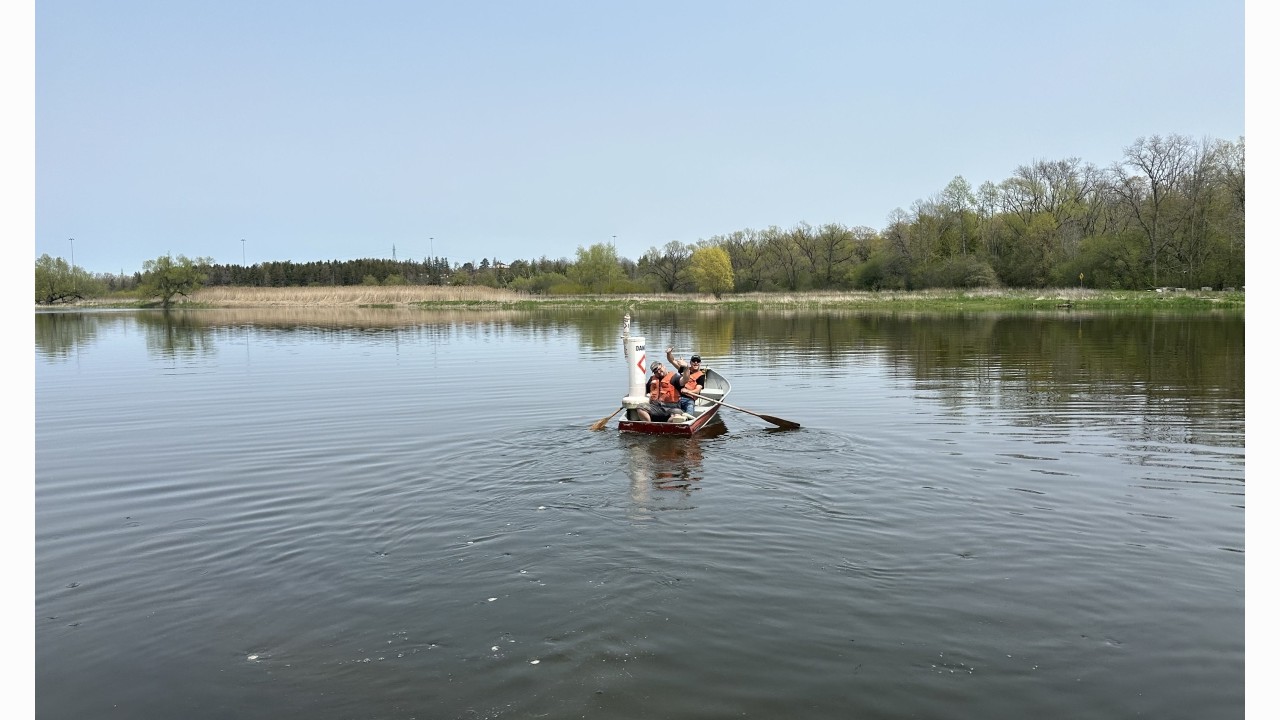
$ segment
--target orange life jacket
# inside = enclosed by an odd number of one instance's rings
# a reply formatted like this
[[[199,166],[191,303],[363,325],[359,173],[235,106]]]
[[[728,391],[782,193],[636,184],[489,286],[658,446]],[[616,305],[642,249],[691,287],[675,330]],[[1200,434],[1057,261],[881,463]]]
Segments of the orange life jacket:
[[[703,370],[698,370],[691,373],[688,380],[684,383],[684,388],[696,393],[700,393],[703,387],[703,383],[702,380],[705,374]]]
[[[679,399],[679,394],[674,384],[670,381],[671,375],[667,374],[660,378],[656,377],[651,377],[649,381],[649,397],[652,402],[678,403]]]

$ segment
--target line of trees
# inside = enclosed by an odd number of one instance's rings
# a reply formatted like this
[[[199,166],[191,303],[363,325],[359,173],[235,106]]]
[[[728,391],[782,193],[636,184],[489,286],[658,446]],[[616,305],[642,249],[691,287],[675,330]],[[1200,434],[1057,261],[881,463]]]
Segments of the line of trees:
[[[1135,140],[1110,167],[1098,167],[1075,158],[1033,161],[999,183],[987,181],[975,188],[959,175],[937,194],[891,212],[884,229],[830,224],[741,230],[688,243],[675,240],[651,248],[635,262],[618,256],[612,243],[578,247],[576,258],[450,263],[447,258],[429,257],[421,261],[373,259],[222,265],[200,258],[204,284],[258,287],[377,284],[480,285],[538,294],[704,292],[720,295],[728,292],[999,287],[1076,287],[1138,289],[1166,286],[1221,288],[1243,286],[1245,258],[1245,139],[1232,141],[1156,135]],[[36,262],[36,302],[52,303],[112,292],[154,289],[153,268],[131,275],[92,275],[45,254]]]
[[[710,239],[707,243],[727,248],[732,258],[736,290],[887,289],[1006,286],[1023,288],[1081,286],[1099,288],[1138,289],[1168,286],[1220,287],[1243,286],[1245,259],[1245,192],[1244,141],[1194,141],[1176,136],[1142,138],[1124,150],[1124,160],[1104,169],[1074,159],[1036,162],[1019,167],[1012,178],[974,188],[962,177],[956,177],[938,195],[914,203],[909,210],[895,209],[884,230],[828,224],[817,228],[802,223],[790,229],[746,230]],[[664,277],[678,277],[679,254],[653,251],[649,261],[662,266]]]

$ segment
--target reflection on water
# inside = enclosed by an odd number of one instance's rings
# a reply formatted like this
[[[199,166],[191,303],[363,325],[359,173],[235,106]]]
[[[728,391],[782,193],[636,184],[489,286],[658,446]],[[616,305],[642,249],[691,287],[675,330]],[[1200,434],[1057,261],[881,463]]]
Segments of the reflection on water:
[[[120,324],[133,322],[128,316],[110,315],[103,313],[78,313],[59,312],[55,313],[35,313],[35,345],[38,353],[51,360],[65,360],[75,351],[92,344],[96,341],[99,329],[109,324],[114,317]]]
[[[147,349],[155,356],[166,358],[206,355],[216,351],[213,330],[207,323],[202,322],[186,313],[162,313],[141,313],[137,318],[138,324],[144,329]]]
[[[620,438],[627,448],[628,470],[631,482],[632,519],[650,518],[654,512],[684,506],[694,492],[699,490],[703,475],[704,448],[729,431],[718,415],[696,435],[689,437],[624,433]]]
[[[881,359],[896,375],[911,378],[925,388],[941,388],[940,401],[962,405],[977,390],[1016,389],[1031,403],[1060,403],[1084,393],[1100,397],[1143,393],[1158,401],[1231,395],[1244,387],[1244,315],[1087,314],[1079,313],[939,315],[838,312],[720,312],[700,310],[636,313],[635,321],[654,348],[674,344],[681,355],[697,351],[708,357],[751,356],[767,367],[785,368],[800,362],[837,371],[870,355]],[[263,333],[366,336],[379,333],[441,336],[455,332],[500,333],[511,329],[538,336],[564,330],[576,332],[582,345],[603,351],[618,348],[619,320],[615,311],[554,309],[530,311],[420,310],[364,308],[290,308],[101,312],[42,312],[35,315],[35,348],[43,357],[57,361],[96,342],[104,329],[139,323],[146,332],[148,350],[158,357],[213,354],[220,342],[243,343],[242,336],[225,330],[251,327]]]

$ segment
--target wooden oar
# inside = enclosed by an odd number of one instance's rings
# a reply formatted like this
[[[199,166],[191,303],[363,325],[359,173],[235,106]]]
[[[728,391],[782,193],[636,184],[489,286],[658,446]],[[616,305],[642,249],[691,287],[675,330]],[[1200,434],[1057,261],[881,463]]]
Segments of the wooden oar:
[[[595,431],[604,429],[611,419],[620,412],[624,408],[620,407],[611,414],[594,423],[590,426],[590,430]]]
[[[793,429],[802,427],[800,424],[787,420],[773,416],[758,413],[738,407],[729,404],[717,399],[690,392],[687,395],[697,398],[703,399],[726,407],[753,415],[782,428]]]

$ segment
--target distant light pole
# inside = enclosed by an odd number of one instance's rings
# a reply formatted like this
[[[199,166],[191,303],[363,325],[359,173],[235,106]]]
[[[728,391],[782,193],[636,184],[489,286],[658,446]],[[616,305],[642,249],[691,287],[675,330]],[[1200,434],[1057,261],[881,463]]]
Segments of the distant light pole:
[[[73,279],[73,293],[78,290],[78,279],[75,272],[74,251],[74,238],[69,238],[70,245],[71,267],[71,271]]]
[[[246,240],[242,238],[241,243],[242,241],[242,266],[247,266],[246,257],[245,244]]]

